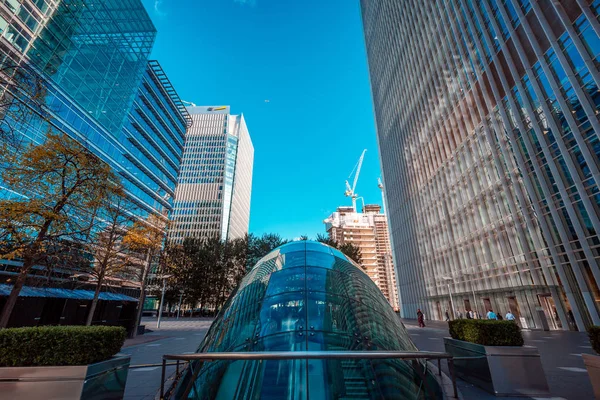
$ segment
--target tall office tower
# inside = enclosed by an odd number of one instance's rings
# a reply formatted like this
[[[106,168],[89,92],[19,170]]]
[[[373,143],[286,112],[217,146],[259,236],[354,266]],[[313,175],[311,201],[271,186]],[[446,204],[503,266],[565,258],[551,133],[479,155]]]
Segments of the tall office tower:
[[[184,147],[185,135],[193,121],[158,61],[150,60],[147,65],[133,105],[128,115],[120,141],[126,150],[122,156],[129,162],[124,163],[126,171],[120,172],[123,178],[131,181],[130,190],[137,199],[136,203],[150,213],[166,216],[171,211]]]
[[[28,142],[42,143],[49,128],[64,132],[81,143],[107,163],[120,175],[130,197],[138,205],[140,217],[149,214],[165,215],[171,208],[186,128],[191,121],[177,94],[156,61],[147,62],[157,32],[140,0],[126,0],[115,2],[92,0],[35,1],[31,0],[0,2],[0,65],[4,74],[19,68],[25,68],[45,83],[46,88],[41,99],[49,118],[45,120],[38,115],[23,121],[14,121],[1,117],[0,129],[8,124],[13,125]],[[17,96],[13,87],[0,88],[0,97]],[[0,185],[0,196],[14,195],[5,191]]]
[[[254,150],[243,115],[230,115],[230,106],[212,107],[195,107],[188,107],[194,125],[186,134],[185,148],[175,198],[174,210],[172,214],[169,238],[176,243],[182,243],[185,238],[203,238],[217,236],[223,240],[228,239],[240,238],[248,234]]]
[[[380,213],[381,209],[380,205],[365,205],[362,213],[355,213],[352,207],[338,207],[337,211],[325,220],[326,228],[330,238],[341,244],[349,243],[359,248],[361,252],[361,264],[367,274],[375,283],[385,296],[394,309],[398,309],[398,294],[386,216]]]
[[[535,328],[566,329],[600,323],[599,214],[600,98],[598,60],[600,49],[599,0],[535,0],[427,1],[361,0],[361,5],[380,151],[403,316],[414,316],[417,308],[426,309],[429,317],[441,319],[445,309],[475,309],[481,314],[490,309],[502,313],[512,310],[521,324]]]

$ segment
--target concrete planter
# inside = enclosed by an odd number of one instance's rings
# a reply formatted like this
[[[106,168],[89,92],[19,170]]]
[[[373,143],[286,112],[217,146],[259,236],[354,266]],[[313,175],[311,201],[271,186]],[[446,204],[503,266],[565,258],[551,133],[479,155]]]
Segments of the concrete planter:
[[[81,399],[90,400],[115,400],[123,398],[130,360],[130,355],[118,354],[109,360],[94,364],[81,366],[31,367],[8,367],[0,368],[0,397],[9,399],[48,400],[77,400]]]
[[[582,354],[583,360],[588,372],[589,377],[593,388],[595,398],[600,400],[600,356],[593,355],[589,354]]]
[[[508,346],[486,346],[444,337],[445,351],[457,358],[454,362],[457,377],[475,385],[497,396],[548,396],[550,393],[537,348],[529,346],[518,347]]]

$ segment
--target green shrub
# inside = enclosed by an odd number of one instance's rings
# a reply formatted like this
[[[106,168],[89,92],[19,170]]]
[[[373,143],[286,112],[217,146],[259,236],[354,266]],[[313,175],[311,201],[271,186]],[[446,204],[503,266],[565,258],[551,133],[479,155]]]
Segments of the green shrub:
[[[107,360],[120,351],[126,336],[126,330],[121,327],[97,326],[44,326],[42,327],[33,327],[0,329],[0,367],[33,366],[51,366],[84,365]]]
[[[600,326],[593,326],[588,329],[588,333],[589,337],[592,347],[597,354],[600,354]]]
[[[452,338],[456,339],[488,346],[522,346],[524,342],[519,326],[515,323],[510,321],[484,320],[463,319],[449,321],[449,331]]]

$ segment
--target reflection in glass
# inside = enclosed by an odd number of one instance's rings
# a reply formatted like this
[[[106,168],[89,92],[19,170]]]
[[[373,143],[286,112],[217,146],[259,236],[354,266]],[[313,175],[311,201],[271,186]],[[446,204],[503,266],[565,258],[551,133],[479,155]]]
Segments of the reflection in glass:
[[[382,350],[417,351],[408,334],[380,291],[358,265],[330,247],[316,242],[300,241],[284,245],[261,260],[246,276],[212,325],[198,352],[228,351],[315,351]],[[397,360],[316,360],[219,361],[193,365],[200,369],[186,398],[227,400],[264,399],[416,399],[441,398],[440,389],[431,374],[426,374],[426,385],[414,367],[423,368],[423,364]],[[185,396],[192,376],[188,370],[177,390],[177,399]]]

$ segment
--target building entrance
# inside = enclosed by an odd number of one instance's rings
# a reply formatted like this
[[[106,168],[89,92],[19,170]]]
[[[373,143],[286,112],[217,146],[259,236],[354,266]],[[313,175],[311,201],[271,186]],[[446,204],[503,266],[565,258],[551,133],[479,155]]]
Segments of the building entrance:
[[[548,325],[551,330],[558,330],[562,329],[562,325],[560,321],[554,300],[550,294],[539,295],[540,302],[547,321]]]

